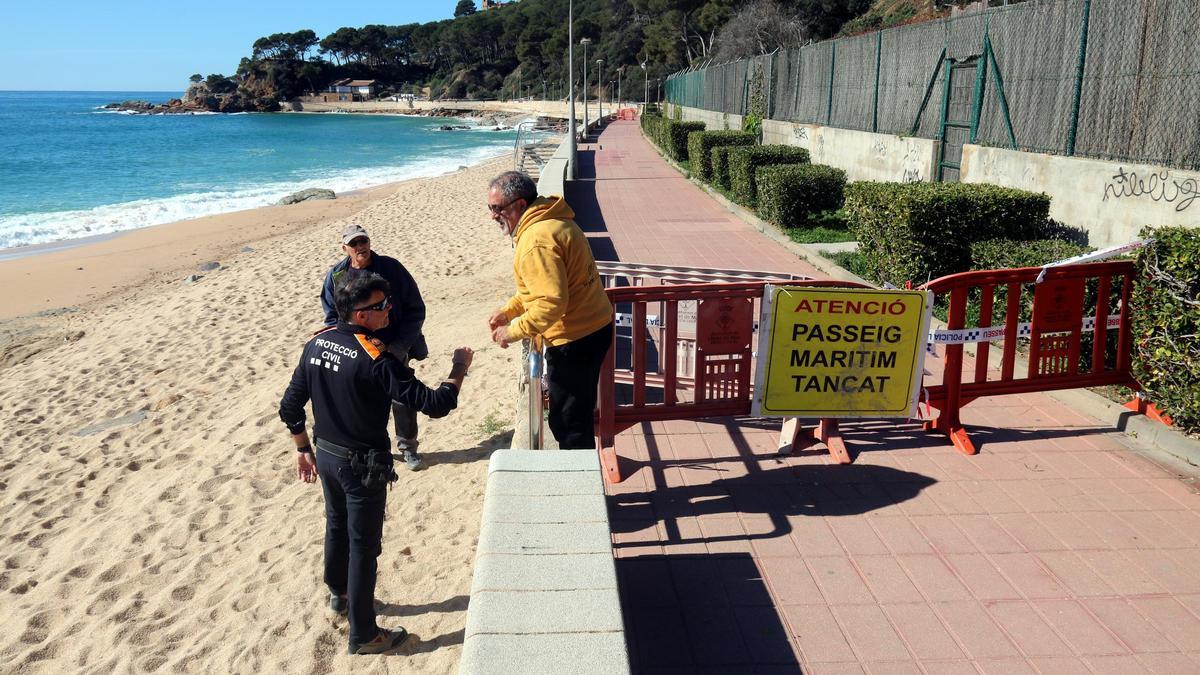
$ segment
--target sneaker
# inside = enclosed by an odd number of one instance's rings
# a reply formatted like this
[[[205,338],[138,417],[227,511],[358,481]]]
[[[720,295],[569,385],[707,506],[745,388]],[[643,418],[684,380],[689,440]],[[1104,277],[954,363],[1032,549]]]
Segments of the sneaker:
[[[359,644],[353,642],[349,643],[349,654],[354,655],[381,654],[399,646],[407,638],[408,634],[404,628],[399,627],[391,630],[381,629],[376,637],[370,642]]]
[[[403,449],[402,454],[403,460],[409,470],[415,471],[419,471],[425,468],[424,463],[420,456],[415,450],[407,449]]]
[[[348,612],[348,600],[346,595],[330,591],[329,606],[331,610],[340,615],[345,616]]]

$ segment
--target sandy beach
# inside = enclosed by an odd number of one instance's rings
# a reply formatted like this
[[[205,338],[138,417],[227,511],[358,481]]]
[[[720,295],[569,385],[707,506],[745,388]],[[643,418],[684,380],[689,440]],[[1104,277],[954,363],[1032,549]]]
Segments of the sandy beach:
[[[138,231],[89,245],[1,262],[0,332],[14,338],[0,367],[0,499],[5,515],[0,530],[0,661],[5,671],[106,673],[163,670],[186,672],[453,672],[460,653],[489,452],[509,442],[519,351],[490,345],[484,318],[510,291],[510,244],[487,219],[484,207],[486,180],[508,166],[501,158],[446,176],[403,182],[342,199],[224,215]],[[404,625],[412,635],[397,655],[347,657],[344,620],[328,611],[321,576],[323,514],[320,487],[296,482],[292,443],[277,416],[277,404],[307,336],[320,326],[319,286],[324,273],[339,257],[337,232],[352,219],[369,229],[376,250],[400,259],[418,280],[429,311],[425,327],[432,357],[417,365],[418,377],[434,383],[448,371],[451,348],[465,344],[478,350],[457,411],[442,420],[422,419],[422,448],[430,467],[421,473],[404,472],[389,494],[377,596],[382,626]],[[195,266],[210,260],[221,262],[219,270],[200,272]]]

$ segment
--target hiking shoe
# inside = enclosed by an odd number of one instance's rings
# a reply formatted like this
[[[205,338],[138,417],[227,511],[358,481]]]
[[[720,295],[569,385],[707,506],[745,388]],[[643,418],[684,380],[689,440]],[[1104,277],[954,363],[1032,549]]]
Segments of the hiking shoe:
[[[350,641],[349,648],[349,654],[356,655],[379,654],[398,647],[407,638],[408,634],[404,628],[400,627],[392,630],[381,629],[376,637],[370,642],[359,644]]]
[[[329,599],[329,606],[331,610],[340,615],[345,616],[348,612],[348,600],[346,595],[336,593],[331,591]]]
[[[407,449],[402,449],[402,457],[408,469],[414,471],[419,471],[425,468],[425,465],[419,454],[415,450]]]

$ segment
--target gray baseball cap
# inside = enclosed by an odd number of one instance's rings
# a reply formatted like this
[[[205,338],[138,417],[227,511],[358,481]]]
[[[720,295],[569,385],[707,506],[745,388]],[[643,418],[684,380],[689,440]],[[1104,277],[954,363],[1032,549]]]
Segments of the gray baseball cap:
[[[350,223],[342,231],[342,244],[348,244],[357,237],[365,237],[369,238],[367,231],[360,225],[356,223]]]

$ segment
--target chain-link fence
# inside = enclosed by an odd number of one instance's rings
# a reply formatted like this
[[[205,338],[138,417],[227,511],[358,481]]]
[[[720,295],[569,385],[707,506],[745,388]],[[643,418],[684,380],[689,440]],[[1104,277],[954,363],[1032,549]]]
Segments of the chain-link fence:
[[[807,46],[725,64],[707,66],[671,75],[665,86],[668,101],[686,106],[737,114],[757,114],[773,119],[942,139],[956,148],[966,142],[1061,154],[1143,162],[1189,169],[1200,168],[1200,0],[1032,0],[1024,3]]]

